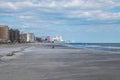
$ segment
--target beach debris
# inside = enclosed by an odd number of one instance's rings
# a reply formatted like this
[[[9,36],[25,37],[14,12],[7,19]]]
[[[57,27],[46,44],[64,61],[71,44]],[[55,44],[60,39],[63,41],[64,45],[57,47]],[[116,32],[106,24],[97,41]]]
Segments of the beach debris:
[[[2,56],[4,55],[0,55],[0,58],[4,57]]]
[[[0,55],[0,60],[1,62],[1,58],[4,56],[2,55]]]
[[[11,56],[15,55],[15,51],[12,52],[7,54],[6,56]]]

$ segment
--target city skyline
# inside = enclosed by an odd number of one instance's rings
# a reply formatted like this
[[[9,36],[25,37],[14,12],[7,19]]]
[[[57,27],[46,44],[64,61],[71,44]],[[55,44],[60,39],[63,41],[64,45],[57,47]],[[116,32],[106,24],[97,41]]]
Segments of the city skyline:
[[[45,36],[43,35],[52,36],[60,35],[62,36],[64,40],[70,40],[74,42],[120,42],[120,1],[118,0],[59,0],[16,0],[1,0],[0,3],[1,3],[0,8],[0,25],[7,25],[11,28],[19,29],[20,31],[25,32],[34,32],[36,36]]]

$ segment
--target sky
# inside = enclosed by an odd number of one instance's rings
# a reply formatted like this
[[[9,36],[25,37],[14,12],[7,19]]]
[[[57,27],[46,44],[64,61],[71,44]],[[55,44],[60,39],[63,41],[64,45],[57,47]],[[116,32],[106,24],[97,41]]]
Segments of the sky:
[[[52,37],[61,35],[62,36],[64,40],[69,40],[73,42],[97,42],[102,43],[100,42],[109,43],[120,43],[120,0],[0,0],[0,25],[7,25],[11,28],[15,29],[19,29],[21,32],[34,32],[36,36],[52,36]]]

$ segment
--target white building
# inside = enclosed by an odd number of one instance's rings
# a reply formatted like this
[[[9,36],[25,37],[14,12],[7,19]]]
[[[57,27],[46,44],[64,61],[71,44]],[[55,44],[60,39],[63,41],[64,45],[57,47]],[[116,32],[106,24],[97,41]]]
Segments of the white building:
[[[24,42],[34,42],[35,41],[35,37],[34,33],[22,33],[21,36],[21,41]]]
[[[27,33],[27,42],[34,42],[35,41],[35,37],[34,33]]]
[[[62,42],[63,40],[62,36],[56,36],[56,37],[51,40],[54,41]]]

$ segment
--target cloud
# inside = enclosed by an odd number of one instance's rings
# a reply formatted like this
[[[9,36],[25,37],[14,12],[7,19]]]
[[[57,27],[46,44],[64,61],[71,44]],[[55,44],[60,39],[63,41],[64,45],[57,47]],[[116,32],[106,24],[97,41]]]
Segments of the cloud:
[[[77,7],[82,5],[83,3],[84,5],[84,1],[82,0],[70,0],[70,2],[63,3],[65,4],[62,6],[67,7]]]
[[[0,8],[0,16],[4,17],[8,17],[10,16],[16,18],[20,22],[16,22],[20,24],[25,24],[27,21],[27,23],[33,25],[31,24],[48,25],[68,25],[66,26],[74,25],[89,24],[93,24],[100,23],[98,24],[105,23],[103,24],[114,23],[119,23],[120,17],[120,11],[115,12],[110,10],[117,8],[115,7],[119,8],[120,6],[120,1],[118,0],[16,0],[1,0],[0,3],[1,3]]]
[[[23,16],[18,16],[18,18],[23,19],[32,19],[34,17],[32,16],[25,16],[21,15]]]
[[[115,6],[120,6],[119,2],[120,4],[120,2],[113,0],[69,0],[71,1],[67,1],[64,3],[64,7],[78,7],[82,9],[88,9],[86,8],[91,9],[97,9],[105,7],[106,8],[111,8]]]
[[[93,8],[93,9],[97,8],[101,8],[105,7],[108,8],[106,7],[110,8],[116,6],[120,6],[120,2],[119,1],[111,0],[68,0],[70,1],[66,0],[60,0],[62,1],[56,0],[31,0],[33,1],[29,0],[27,0],[23,1],[25,0],[21,1],[8,1],[10,0],[6,1],[2,0],[0,1],[1,5],[0,6],[3,7],[14,9],[16,10],[17,9],[31,7],[39,7],[54,8],[62,8],[77,7],[82,8],[86,9],[84,8],[90,8],[88,9]]]
[[[24,25],[21,27],[25,29],[31,27],[27,25]]]
[[[93,25],[92,27],[90,26],[86,28],[86,26],[83,30],[86,32],[93,33],[111,33],[111,32],[115,33],[120,32],[119,29],[120,29],[119,25],[115,24],[110,24],[108,25],[98,25],[100,26]]]
[[[24,9],[25,8],[29,8],[34,7],[32,8],[41,7],[49,7],[50,8],[58,6],[57,5],[55,1],[49,2],[51,3],[43,1],[41,2],[38,1],[36,2],[28,0],[25,1],[17,1],[13,2],[9,1],[8,2],[4,1],[0,1],[1,5],[0,6],[2,8],[6,8],[14,10]]]

